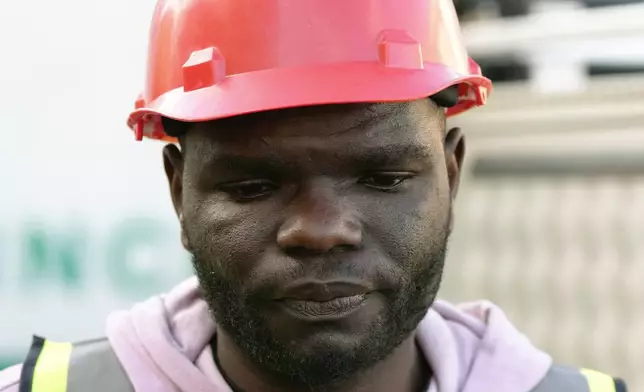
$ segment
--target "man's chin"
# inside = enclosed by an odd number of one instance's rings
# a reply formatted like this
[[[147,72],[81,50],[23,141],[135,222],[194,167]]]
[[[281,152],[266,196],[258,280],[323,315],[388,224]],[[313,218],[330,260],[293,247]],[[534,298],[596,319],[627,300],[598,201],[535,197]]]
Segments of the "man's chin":
[[[286,337],[287,336],[276,337],[275,342],[283,351],[289,355],[314,362],[316,357],[335,358],[349,358],[354,356],[369,345],[371,339],[368,331],[361,333],[342,331],[335,329],[329,329],[319,328],[316,330],[310,330],[305,333],[299,332],[296,336]]]
[[[263,350],[245,350],[252,355],[252,360],[261,368],[278,378],[297,383],[310,387],[330,385],[339,383],[371,367],[388,356],[399,344],[393,344],[391,348],[386,348],[382,345],[375,345],[371,335],[361,335],[344,333],[336,331],[321,331],[311,332],[307,336],[287,341],[274,340],[270,353]]]
[[[254,324],[257,329],[244,331],[237,330],[231,331],[234,342],[260,367],[277,377],[311,386],[339,382],[371,367],[385,358],[411,334],[415,326],[404,326],[396,322],[397,318],[388,313],[382,303],[375,301],[374,305],[364,307],[347,317],[327,322],[315,322],[273,314],[261,323]]]

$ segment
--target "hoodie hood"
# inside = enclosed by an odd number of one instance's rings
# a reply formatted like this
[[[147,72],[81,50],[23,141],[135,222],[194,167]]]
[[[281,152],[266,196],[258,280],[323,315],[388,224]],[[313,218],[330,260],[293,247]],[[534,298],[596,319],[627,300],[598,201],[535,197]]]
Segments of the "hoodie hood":
[[[110,315],[107,322],[107,337],[136,390],[151,392],[232,392],[217,367],[209,343],[214,335],[216,325],[200,292],[197,280],[193,277],[179,285],[166,295],[157,296],[136,305],[131,310],[116,312]],[[416,330],[417,340],[434,374],[427,392],[477,392],[484,391],[511,392],[527,392],[534,388],[545,375],[552,362],[548,355],[536,349],[527,338],[516,330],[497,306],[485,301],[455,306],[442,301],[436,301]]]

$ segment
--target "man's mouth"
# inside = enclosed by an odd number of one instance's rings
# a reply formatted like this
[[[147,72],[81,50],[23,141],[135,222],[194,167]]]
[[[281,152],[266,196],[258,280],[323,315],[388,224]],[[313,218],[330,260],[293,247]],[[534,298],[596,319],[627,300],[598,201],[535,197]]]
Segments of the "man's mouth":
[[[334,317],[342,317],[347,315],[362,305],[365,301],[367,294],[360,294],[346,297],[339,297],[326,301],[320,302],[312,300],[303,300],[287,299],[283,300],[283,304],[292,311],[307,317],[316,318],[324,318],[329,316]]]
[[[328,321],[345,317],[358,309],[365,303],[372,288],[367,285],[350,282],[314,282],[310,281],[289,286],[278,300],[285,310],[290,314],[298,318],[310,321]]]

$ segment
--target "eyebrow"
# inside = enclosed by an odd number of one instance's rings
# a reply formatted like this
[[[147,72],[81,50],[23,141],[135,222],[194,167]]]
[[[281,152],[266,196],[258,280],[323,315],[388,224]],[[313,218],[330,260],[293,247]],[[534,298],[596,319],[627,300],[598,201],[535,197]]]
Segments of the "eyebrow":
[[[365,169],[372,167],[394,166],[399,165],[413,161],[427,161],[433,156],[431,146],[417,143],[409,143],[407,144],[388,144],[375,148],[363,151],[356,151],[345,157],[340,157],[340,159],[345,159],[355,165]]]
[[[334,156],[335,160],[351,167],[360,170],[365,170],[403,165],[410,162],[429,161],[433,155],[431,146],[415,143],[406,143],[404,144],[388,144],[359,151],[351,150],[345,154],[338,154]],[[253,156],[237,154],[230,152],[219,153],[212,159],[204,162],[204,167],[210,169],[228,170],[238,172],[283,174],[292,170],[295,164],[269,152]]]

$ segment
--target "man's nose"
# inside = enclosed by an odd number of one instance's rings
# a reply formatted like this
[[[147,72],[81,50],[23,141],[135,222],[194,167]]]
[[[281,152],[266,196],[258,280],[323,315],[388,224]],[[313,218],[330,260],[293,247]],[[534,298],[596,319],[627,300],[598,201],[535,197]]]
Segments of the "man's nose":
[[[285,219],[277,234],[277,242],[279,247],[286,251],[301,250],[306,250],[317,253],[325,253],[337,248],[357,248],[361,246],[362,240],[362,226],[354,209],[350,207],[346,201],[329,191],[312,189],[299,195],[287,209]]]

